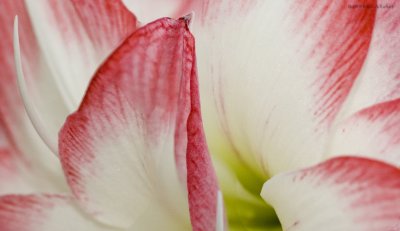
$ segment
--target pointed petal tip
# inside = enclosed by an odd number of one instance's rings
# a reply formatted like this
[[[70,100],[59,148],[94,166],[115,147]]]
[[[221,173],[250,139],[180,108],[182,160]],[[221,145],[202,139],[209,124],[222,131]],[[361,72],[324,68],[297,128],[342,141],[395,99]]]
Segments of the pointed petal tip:
[[[187,26],[190,27],[193,22],[195,17],[195,14],[192,10],[192,12],[180,18],[180,19],[184,21]]]

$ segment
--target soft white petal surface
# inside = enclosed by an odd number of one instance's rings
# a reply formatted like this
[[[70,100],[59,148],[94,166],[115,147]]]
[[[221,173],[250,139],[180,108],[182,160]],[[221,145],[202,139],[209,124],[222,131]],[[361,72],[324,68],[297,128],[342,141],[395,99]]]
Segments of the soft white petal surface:
[[[146,1],[140,0],[123,0],[126,6],[137,16],[139,21],[143,23],[147,23],[157,19],[161,17],[181,17],[189,13],[190,5],[193,0],[144,0]]]
[[[338,124],[336,132],[333,136],[331,142],[332,142],[328,153],[328,157],[336,156],[341,154],[360,155],[381,160],[400,167],[400,99],[398,99],[371,106],[360,111],[344,121]]]
[[[277,175],[265,183],[261,196],[275,208],[284,230],[297,231],[309,231],[313,230],[340,231],[344,230],[361,231],[392,231],[400,229],[400,169],[383,163],[361,158],[344,157],[329,160],[319,165],[303,170]]]
[[[71,199],[60,195],[33,195],[21,196],[12,195],[0,197],[0,229],[3,231],[81,231],[117,231],[117,230],[97,223],[81,211]]]
[[[205,127],[211,149],[217,155],[229,155],[237,158],[263,177],[303,166],[316,163],[322,159],[329,139],[329,127],[333,122],[363,64],[371,37],[374,17],[374,11],[348,11],[346,1],[330,1],[321,3],[320,1],[223,1],[205,1],[204,8],[199,10],[193,29],[197,39],[198,51],[199,73],[201,85]],[[230,146],[229,153],[219,153],[219,146]]]

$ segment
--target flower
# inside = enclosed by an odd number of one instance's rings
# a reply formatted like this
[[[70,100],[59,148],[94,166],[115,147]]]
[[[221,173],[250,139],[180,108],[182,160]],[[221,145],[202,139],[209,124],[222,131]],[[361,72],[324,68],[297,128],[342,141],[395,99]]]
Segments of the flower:
[[[16,8],[22,23],[21,56],[18,45],[18,32],[15,37],[16,62],[20,87],[25,107],[36,130],[48,147],[59,156],[66,179],[62,180],[59,167],[48,168],[49,151],[37,147],[40,140],[26,147],[26,140],[33,136],[29,123],[21,125],[13,120],[26,121],[27,117],[18,115],[22,107],[9,89],[15,89],[15,83],[11,81],[1,88],[1,98],[5,103],[0,112],[5,142],[18,157],[6,162],[20,165],[34,176],[29,178],[12,168],[8,173],[20,179],[19,185],[35,183],[29,187],[12,191],[17,184],[7,181],[5,193],[22,193],[2,196],[0,200],[0,227],[5,231],[44,230],[224,230],[223,206],[218,190],[223,191],[228,230],[279,230],[281,225],[284,230],[397,230],[400,222],[399,116],[400,101],[397,89],[399,69],[396,64],[399,55],[390,53],[398,46],[396,34],[399,18],[394,8],[348,7],[345,2],[261,1],[170,1],[177,5],[150,12],[159,1],[132,1],[131,9],[144,21],[151,21],[171,11],[180,14],[187,9],[194,9],[198,16],[191,25],[194,36],[189,31],[190,15],[178,19],[162,18],[145,25],[139,23],[120,1],[44,1],[26,2],[34,32],[30,28],[24,5],[17,1],[3,3],[0,20],[7,32],[11,30],[7,25]],[[0,63],[6,71],[6,79],[14,76],[9,58],[11,41],[6,39],[0,50],[5,58]],[[38,159],[25,157],[31,147],[44,157]],[[55,137],[66,115],[78,109],[68,117],[60,132],[58,142]],[[47,188],[42,190],[36,184],[41,175]],[[58,174],[56,180],[46,174],[47,168]],[[218,180],[215,176],[207,145],[211,152]],[[53,91],[51,99],[44,97],[44,90]],[[376,77],[385,72],[384,82]],[[203,119],[200,110],[199,90],[201,96]]]

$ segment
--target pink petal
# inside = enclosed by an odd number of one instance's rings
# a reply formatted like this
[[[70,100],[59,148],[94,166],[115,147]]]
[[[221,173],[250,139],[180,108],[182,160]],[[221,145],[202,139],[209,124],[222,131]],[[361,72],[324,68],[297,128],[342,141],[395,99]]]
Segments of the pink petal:
[[[163,18],[138,29],[108,59],[97,72],[78,111],[69,117],[60,134],[60,154],[65,172],[74,194],[88,212],[92,214],[100,221],[120,227],[127,227],[138,221],[149,220],[148,216],[155,210],[164,219],[157,224],[168,230],[186,230],[190,228],[186,187],[179,181],[178,177],[185,165],[176,167],[175,159],[179,164],[183,164],[184,150],[188,149],[188,184],[191,209],[199,203],[192,200],[193,196],[204,195],[204,190],[208,190],[211,195],[215,195],[215,178],[211,171],[209,159],[206,152],[200,126],[199,112],[197,94],[195,65],[194,42],[187,27],[189,18],[182,18],[178,20]],[[196,158],[205,162],[198,163],[205,169],[203,174],[190,161]],[[205,189],[193,190],[195,182]],[[154,222],[149,222],[143,226],[147,231]],[[185,126],[198,130],[185,132]],[[204,215],[206,209],[199,210],[199,214]],[[216,207],[211,210],[210,216],[214,215]],[[201,217],[193,222],[200,222],[205,219]],[[200,180],[200,176],[209,178]]]
[[[209,153],[205,137],[201,115],[200,101],[196,67],[192,66],[190,77],[190,107],[190,112],[187,121],[187,131],[188,137],[187,154],[186,158],[187,162],[187,180],[189,196],[189,202],[192,225],[194,231],[199,231],[216,230],[217,208],[217,199],[218,187],[216,178]],[[192,40],[187,49],[194,49],[194,41]],[[192,52],[193,55],[191,60],[194,65],[195,59],[194,52]]]
[[[400,166],[400,99],[394,100],[378,104],[360,111],[338,125],[338,127],[331,146],[331,150],[329,151],[330,157],[343,153],[355,155],[361,155],[382,160],[397,166]]]
[[[385,231],[396,230],[400,229],[400,169],[384,163],[366,159],[351,157],[342,157],[329,160],[321,164],[304,170],[277,175],[265,183],[261,196],[275,208],[284,230],[298,231],[320,230]]]
[[[116,230],[96,223],[80,211],[70,199],[61,195],[33,195],[23,196],[12,195],[0,197],[0,230],[5,231],[79,231],[114,231]]]
[[[400,61],[400,38],[399,34],[400,28],[400,9],[396,0],[378,0],[375,5],[378,6],[376,16],[372,40],[368,51],[368,55],[360,75],[359,79],[356,83],[349,100],[350,102],[346,106],[345,115],[349,115],[362,109],[383,102],[393,100],[400,97],[400,66],[398,65]],[[363,9],[357,8],[350,11],[354,12],[363,11]]]
[[[262,178],[284,171],[314,164],[322,159],[330,137],[330,129],[343,105],[364,63],[372,35],[376,9],[360,10],[348,10],[348,1],[252,1],[240,1],[222,0],[220,1],[207,1],[200,13],[198,23],[193,26],[198,46],[198,63],[202,98],[205,130],[213,153],[224,158],[237,159],[239,163],[246,165]],[[366,4],[373,1],[360,1]]]

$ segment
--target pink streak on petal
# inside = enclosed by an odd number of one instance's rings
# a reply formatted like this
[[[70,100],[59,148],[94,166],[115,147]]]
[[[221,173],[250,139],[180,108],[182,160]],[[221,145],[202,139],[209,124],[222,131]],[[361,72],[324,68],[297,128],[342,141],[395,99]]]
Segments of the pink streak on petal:
[[[218,186],[216,177],[209,153],[202,124],[200,102],[198,81],[196,68],[193,69],[190,81],[191,109],[187,123],[188,142],[187,155],[187,168],[188,174],[187,178],[189,195],[189,201],[193,231],[202,231],[215,230],[216,226],[217,210],[217,200]]]

